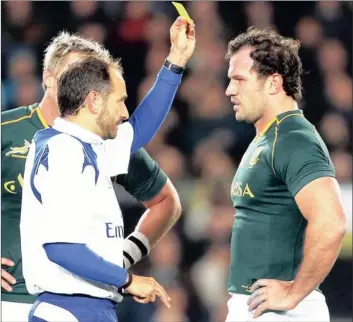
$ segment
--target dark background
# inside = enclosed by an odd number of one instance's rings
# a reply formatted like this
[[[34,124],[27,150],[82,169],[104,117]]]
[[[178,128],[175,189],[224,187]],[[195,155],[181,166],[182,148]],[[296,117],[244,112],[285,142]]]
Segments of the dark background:
[[[189,13],[196,23],[197,47],[168,118],[147,149],[176,186],[182,200],[183,215],[177,226],[152,252],[149,258],[135,268],[137,272],[154,275],[168,289],[173,299],[173,308],[167,311],[159,305],[142,305],[126,302],[121,313],[121,321],[223,321],[226,313],[226,287],[229,259],[229,241],[233,219],[233,211],[230,199],[230,183],[241,157],[254,134],[253,126],[236,122],[230,102],[225,96],[227,64],[224,58],[228,41],[251,25],[260,27],[275,26],[282,34],[299,38],[302,42],[301,55],[306,72],[304,76],[304,98],[301,104],[305,115],[318,129],[329,148],[342,190],[344,203],[350,220],[350,225],[339,260],[322,286],[333,318],[350,317],[352,308],[352,239],[351,234],[352,200],[352,11],[348,3],[331,1],[319,2],[184,2]],[[129,97],[127,104],[131,113],[152,84],[159,69],[169,50],[169,29],[177,14],[171,2],[51,2],[9,1],[2,3],[2,45],[1,49],[2,77],[2,111],[40,101],[42,95],[41,74],[43,51],[48,41],[62,29],[79,33],[104,43],[114,56],[122,58]],[[138,203],[117,187],[120,202],[124,211],[126,233],[131,232],[143,209]]]

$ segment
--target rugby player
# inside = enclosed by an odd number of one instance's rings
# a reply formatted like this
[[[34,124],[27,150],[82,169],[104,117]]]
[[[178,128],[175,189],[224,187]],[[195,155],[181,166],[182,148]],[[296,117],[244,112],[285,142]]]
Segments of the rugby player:
[[[226,93],[233,104],[236,120],[255,124],[256,135],[243,156],[232,183],[231,196],[236,211],[231,240],[231,260],[228,290],[231,296],[228,305],[227,321],[251,321],[255,319],[261,321],[329,321],[329,313],[324,296],[319,287],[336,261],[346,229],[346,218],[341,200],[339,186],[335,178],[335,171],[325,144],[315,128],[304,116],[298,105],[302,96],[302,64],[298,54],[299,42],[282,36],[273,30],[250,28],[229,42],[227,57],[229,61],[228,76],[230,80]]]

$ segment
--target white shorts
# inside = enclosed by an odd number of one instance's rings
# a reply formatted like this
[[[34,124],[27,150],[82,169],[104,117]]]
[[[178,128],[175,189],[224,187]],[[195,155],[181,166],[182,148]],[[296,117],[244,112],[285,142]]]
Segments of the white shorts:
[[[225,322],[252,321],[312,321],[329,322],[330,320],[329,312],[324,295],[318,291],[314,291],[310,294],[292,310],[290,310],[283,312],[271,312],[265,313],[256,319],[253,318],[254,311],[249,313],[247,302],[249,295],[237,294],[230,294],[231,296],[227,304],[228,306],[228,314]]]
[[[31,310],[33,304],[23,303],[12,302],[2,301],[1,304],[1,321],[6,322],[28,322],[29,311]]]

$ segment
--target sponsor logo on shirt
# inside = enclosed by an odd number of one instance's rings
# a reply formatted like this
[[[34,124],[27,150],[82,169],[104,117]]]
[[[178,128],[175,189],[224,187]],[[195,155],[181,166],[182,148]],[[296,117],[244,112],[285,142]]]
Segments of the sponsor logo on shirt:
[[[242,182],[234,181],[233,181],[231,189],[231,194],[232,196],[243,197],[247,196],[251,198],[254,198],[255,196],[251,190],[247,182],[245,185],[245,188]]]
[[[110,222],[106,222],[105,224],[106,228],[106,234],[107,238],[124,238],[124,229],[122,225],[114,225],[114,224]]]

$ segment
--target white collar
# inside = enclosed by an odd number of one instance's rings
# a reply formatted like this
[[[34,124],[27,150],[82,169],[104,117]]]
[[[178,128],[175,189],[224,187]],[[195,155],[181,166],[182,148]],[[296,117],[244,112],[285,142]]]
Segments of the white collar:
[[[77,138],[83,141],[84,142],[91,144],[96,144],[98,145],[103,143],[103,139],[99,136],[90,131],[87,130],[78,125],[59,117],[57,117],[54,121],[53,128],[61,132],[68,134]]]

